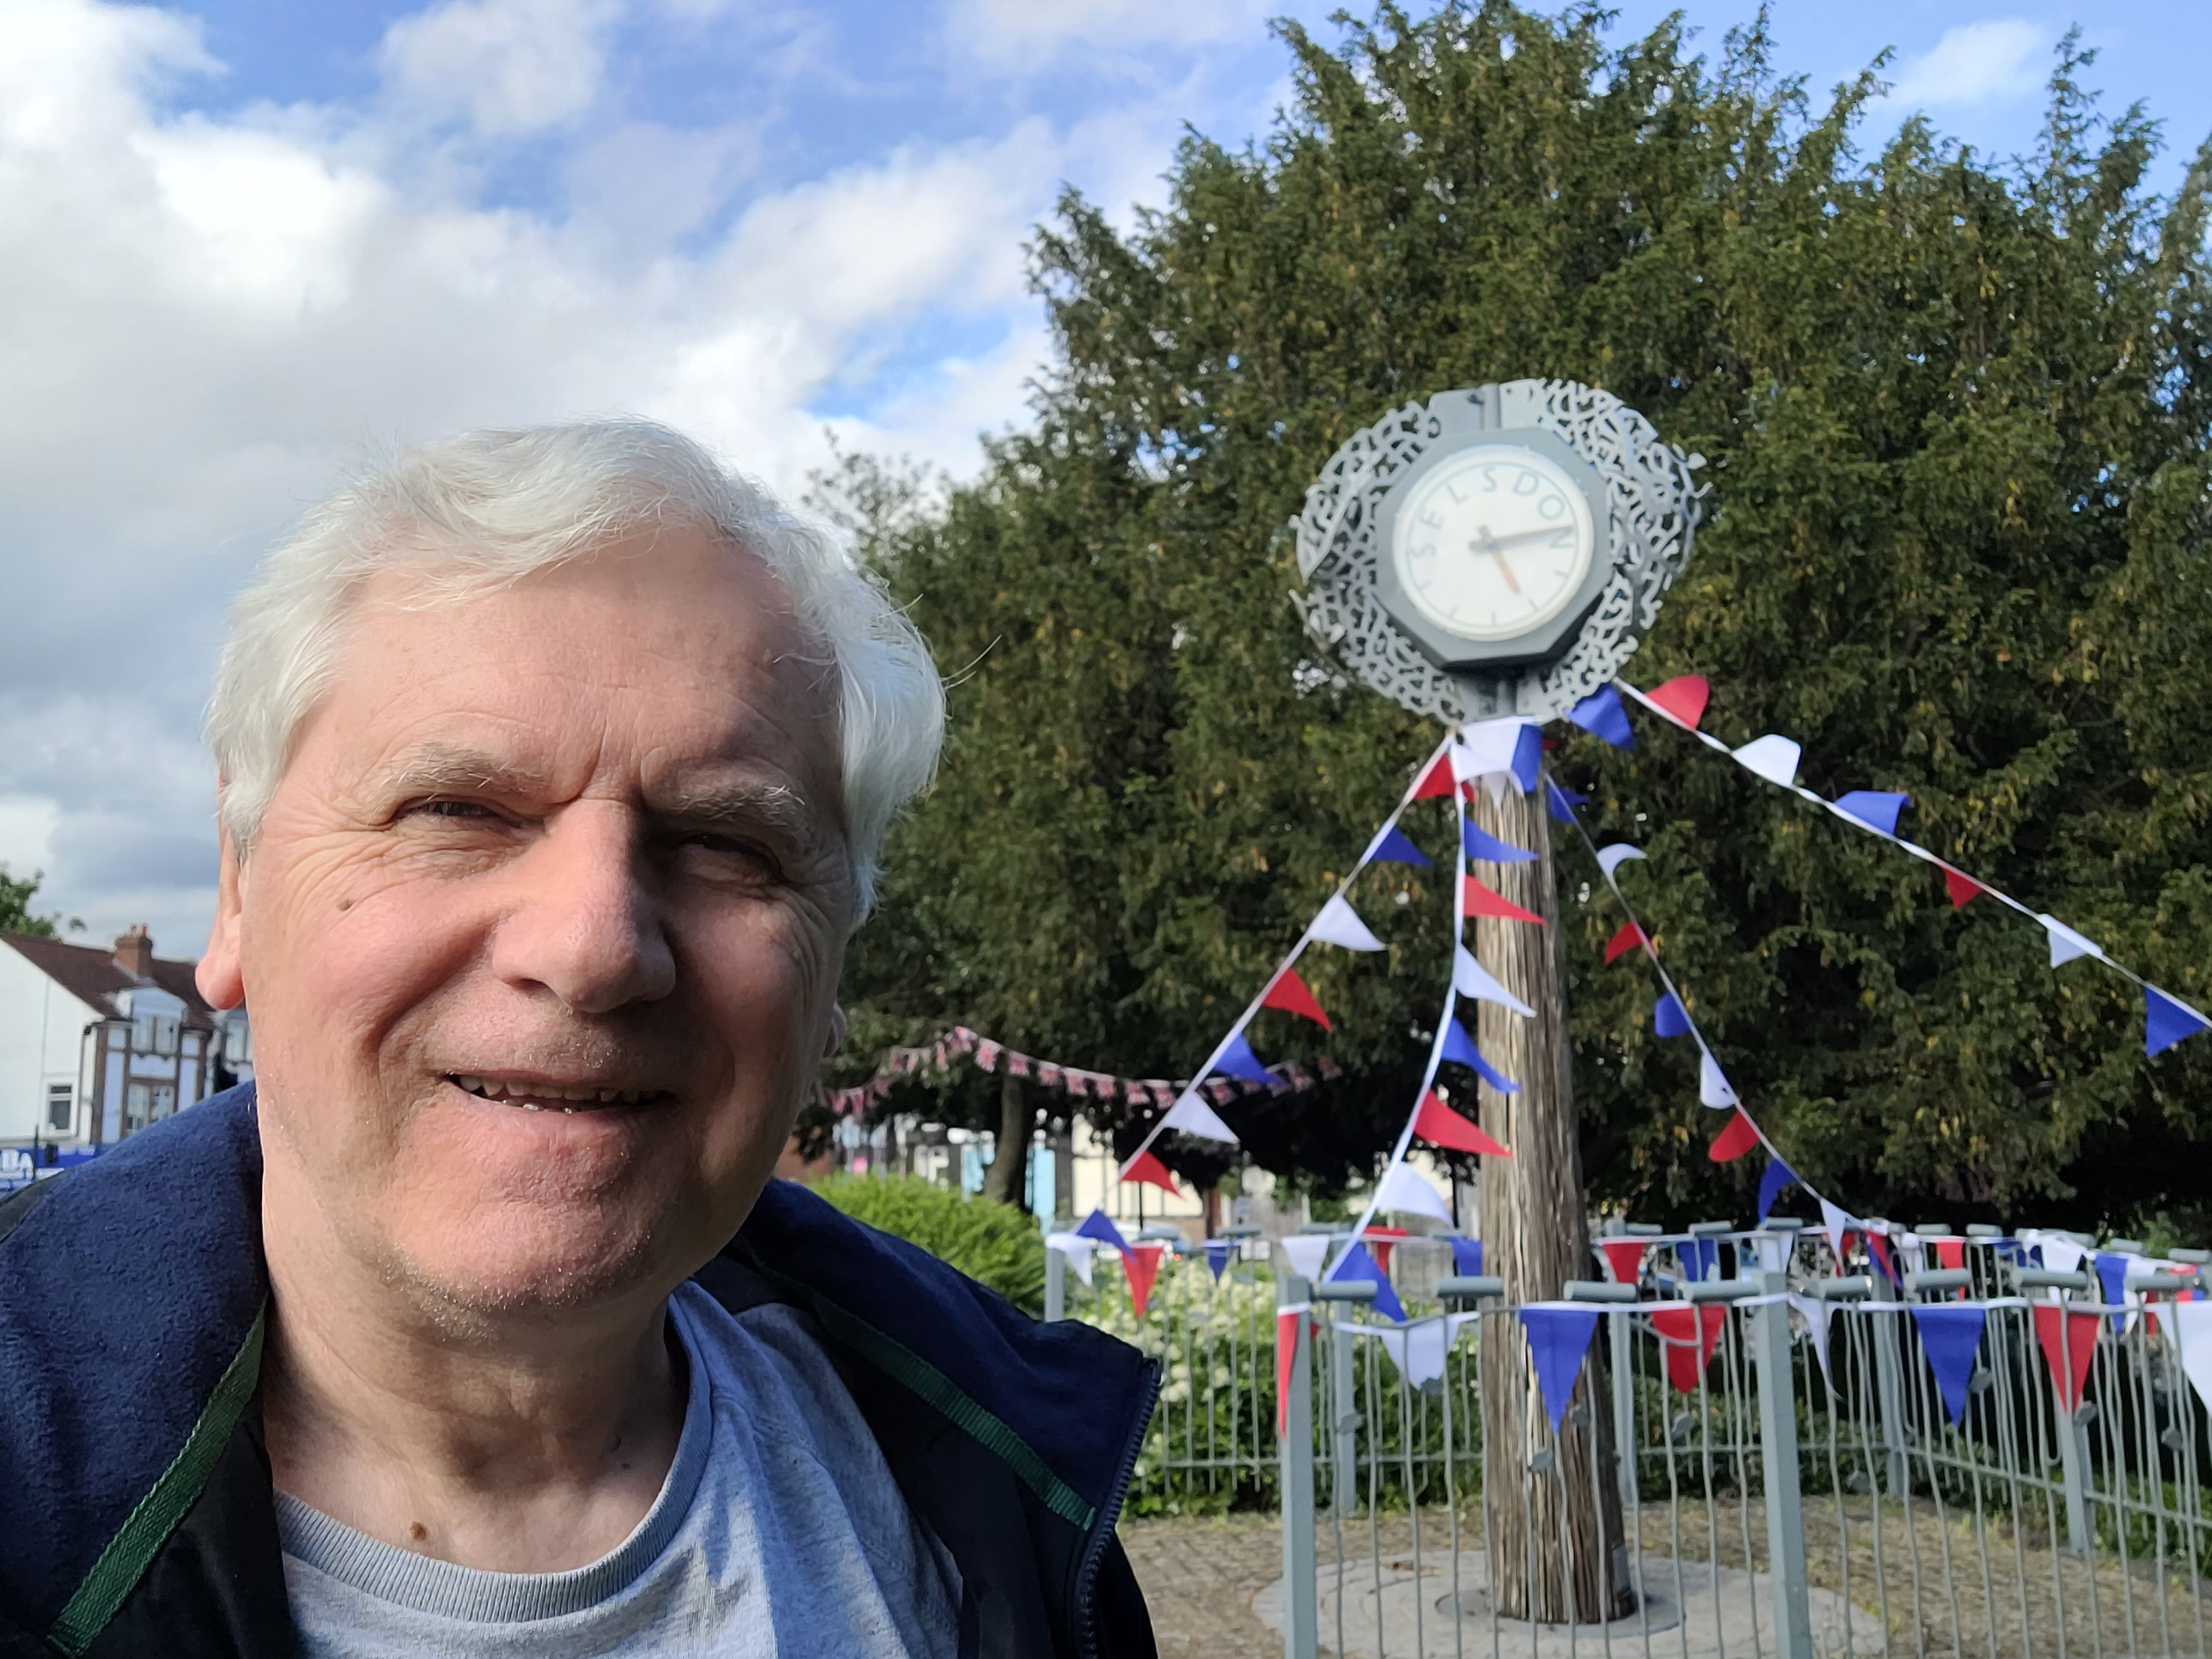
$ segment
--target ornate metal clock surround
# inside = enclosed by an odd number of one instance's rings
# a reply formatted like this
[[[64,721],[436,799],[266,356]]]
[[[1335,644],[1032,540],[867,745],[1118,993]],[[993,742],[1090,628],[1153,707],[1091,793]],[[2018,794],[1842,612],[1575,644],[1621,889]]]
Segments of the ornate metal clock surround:
[[[1704,461],[1667,445],[1644,417],[1608,392],[1575,381],[1525,380],[1438,393],[1425,404],[1411,402],[1352,436],[1333,456],[1294,522],[1299,572],[1309,591],[1294,598],[1310,634],[1346,672],[1412,712],[1457,722],[1516,714],[1542,720],[1562,714],[1613,677],[1656,621],[1662,596],[1686,565],[1704,493],[1690,476]],[[1513,442],[1533,429],[1565,444],[1596,471],[1607,507],[1595,561],[1611,568],[1593,605],[1559,651],[1543,662],[1462,671],[1438,668],[1386,612],[1377,591],[1388,550],[1382,503],[1424,455],[1445,444]]]

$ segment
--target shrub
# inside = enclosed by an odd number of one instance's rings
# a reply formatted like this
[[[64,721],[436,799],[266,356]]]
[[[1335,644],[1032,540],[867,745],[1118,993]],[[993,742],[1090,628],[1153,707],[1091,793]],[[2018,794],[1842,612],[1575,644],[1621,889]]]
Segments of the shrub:
[[[836,1176],[823,1180],[813,1189],[834,1206],[860,1221],[917,1245],[1002,1296],[1034,1316],[1042,1314],[1046,1252],[1034,1219],[1009,1206],[969,1196],[919,1176]]]

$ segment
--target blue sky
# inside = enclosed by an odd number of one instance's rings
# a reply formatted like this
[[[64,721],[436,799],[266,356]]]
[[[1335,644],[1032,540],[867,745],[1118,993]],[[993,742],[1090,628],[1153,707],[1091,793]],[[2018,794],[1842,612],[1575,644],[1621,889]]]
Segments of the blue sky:
[[[1024,279],[1022,243],[1069,182],[1118,215],[1161,195],[1159,180],[1186,126],[1234,143],[1262,131],[1286,93],[1286,56],[1267,20],[1287,13],[1332,41],[1334,3],[1270,6],[1249,0],[971,0],[790,5],[760,0],[210,0],[125,7],[105,0],[10,0],[0,47],[0,386],[1,562],[17,621],[0,660],[0,864],[46,872],[46,902],[85,918],[90,938],[147,921],[165,954],[196,955],[212,902],[212,784],[195,732],[228,596],[299,507],[378,446],[473,425],[625,408],[674,420],[789,491],[840,442],[972,468],[978,434],[1017,421],[1047,341]],[[2212,8],[2156,0],[2081,14],[2039,4],[1782,3],[1772,10],[1778,64],[1821,94],[1891,48],[1897,94],[1873,116],[1870,142],[1915,108],[1947,132],[2002,155],[2033,144],[2053,45],[2078,15],[2111,107],[2140,99],[2168,125],[2161,185],[2212,128],[2212,96],[2198,68],[2212,42]],[[1692,0],[1686,16],[1709,52],[1753,7]],[[1640,34],[1669,8],[1622,4],[1618,38]]]

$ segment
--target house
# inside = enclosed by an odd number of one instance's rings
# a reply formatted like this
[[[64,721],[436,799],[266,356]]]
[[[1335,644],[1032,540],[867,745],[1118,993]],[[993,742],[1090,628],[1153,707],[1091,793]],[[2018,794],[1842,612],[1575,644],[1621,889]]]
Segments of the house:
[[[0,932],[0,1189],[28,1173],[21,1149],[32,1149],[35,1165],[73,1162],[252,1075],[251,1036],[243,1010],[219,1012],[204,1003],[193,982],[193,963],[157,958],[146,929],[136,927],[117,939],[112,951],[40,936]]]

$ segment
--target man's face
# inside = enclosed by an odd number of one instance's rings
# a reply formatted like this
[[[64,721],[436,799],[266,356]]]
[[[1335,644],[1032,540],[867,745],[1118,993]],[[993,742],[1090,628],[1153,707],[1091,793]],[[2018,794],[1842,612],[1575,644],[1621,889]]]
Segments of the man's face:
[[[844,834],[833,673],[759,561],[700,531],[671,529],[459,605],[419,609],[405,577],[380,575],[354,612],[330,692],[306,725],[246,860],[227,877],[203,982],[216,1000],[248,1000],[253,1016],[270,1228],[306,1224],[370,1269],[465,1310],[578,1307],[675,1284],[714,1252],[740,1224],[769,1176],[835,1018],[832,998],[854,901]]]

